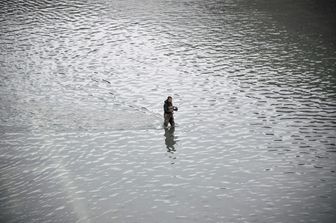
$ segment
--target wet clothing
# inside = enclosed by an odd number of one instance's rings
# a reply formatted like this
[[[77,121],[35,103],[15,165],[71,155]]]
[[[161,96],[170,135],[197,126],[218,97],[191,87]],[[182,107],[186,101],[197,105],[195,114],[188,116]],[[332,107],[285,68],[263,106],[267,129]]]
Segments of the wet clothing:
[[[172,103],[168,101],[168,98],[164,103],[164,107],[163,105],[164,111],[164,126],[167,127],[168,125],[169,122],[172,127],[176,125],[175,124],[173,114],[173,107]]]

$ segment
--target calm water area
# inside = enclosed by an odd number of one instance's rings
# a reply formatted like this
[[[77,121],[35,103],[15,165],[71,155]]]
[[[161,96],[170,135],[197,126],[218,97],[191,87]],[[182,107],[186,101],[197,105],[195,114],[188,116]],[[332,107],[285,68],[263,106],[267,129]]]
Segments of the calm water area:
[[[92,223],[155,223],[272,222],[295,223],[301,222],[336,223],[336,5],[332,0],[207,0],[54,0],[3,0],[0,4],[0,222],[8,223],[65,222]],[[173,102],[179,109],[175,114],[176,128],[163,129],[163,102],[169,95],[173,96]]]

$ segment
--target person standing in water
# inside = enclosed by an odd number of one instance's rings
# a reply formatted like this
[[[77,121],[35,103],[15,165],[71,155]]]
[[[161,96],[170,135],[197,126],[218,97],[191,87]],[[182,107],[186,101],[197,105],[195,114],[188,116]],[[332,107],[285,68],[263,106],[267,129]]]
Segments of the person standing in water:
[[[176,106],[175,108],[172,103],[172,97],[170,96],[168,96],[166,100],[164,102],[164,107],[163,105],[164,111],[164,127],[168,127],[168,123],[170,123],[171,127],[175,127],[174,117],[173,116],[173,112],[178,110]]]

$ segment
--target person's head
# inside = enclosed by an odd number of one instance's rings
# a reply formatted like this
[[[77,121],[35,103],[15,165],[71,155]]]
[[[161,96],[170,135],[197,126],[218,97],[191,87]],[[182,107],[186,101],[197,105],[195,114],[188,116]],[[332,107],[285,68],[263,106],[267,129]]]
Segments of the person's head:
[[[167,97],[168,102],[172,102],[172,97],[170,96]]]

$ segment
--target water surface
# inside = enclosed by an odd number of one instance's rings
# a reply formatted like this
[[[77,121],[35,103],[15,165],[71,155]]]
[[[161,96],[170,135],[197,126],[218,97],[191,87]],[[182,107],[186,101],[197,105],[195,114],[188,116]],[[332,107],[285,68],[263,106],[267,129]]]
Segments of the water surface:
[[[336,218],[335,186],[336,180],[336,96],[334,14],[335,5],[328,1],[266,1],[262,0],[248,1],[191,0],[175,1],[152,0],[138,1],[3,1],[0,6],[0,216],[1,222],[251,222],[334,222]],[[176,129],[162,129],[162,103],[168,95],[172,95],[179,111],[175,113]]]

